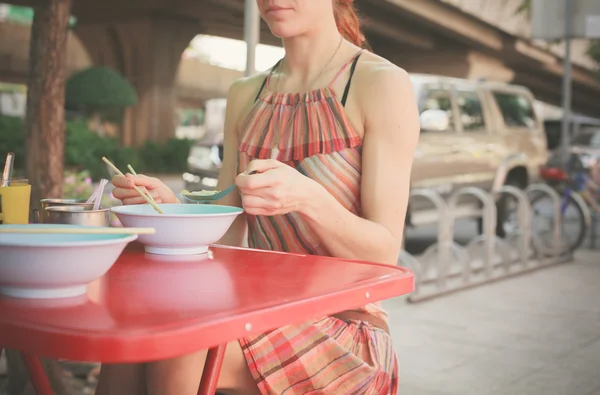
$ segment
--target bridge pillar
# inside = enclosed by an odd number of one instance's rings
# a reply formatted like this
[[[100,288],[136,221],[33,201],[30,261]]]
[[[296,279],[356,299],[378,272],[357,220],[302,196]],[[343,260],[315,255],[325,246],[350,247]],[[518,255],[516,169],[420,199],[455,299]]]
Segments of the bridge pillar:
[[[126,110],[122,131],[122,143],[127,146],[139,146],[147,140],[159,141],[168,139],[174,135],[176,124],[175,119],[176,77],[182,53],[199,30],[199,24],[153,16],[114,24],[84,25],[77,28],[76,33],[85,45],[95,64],[112,67],[120,71],[134,86],[138,94],[139,101],[137,106]]]

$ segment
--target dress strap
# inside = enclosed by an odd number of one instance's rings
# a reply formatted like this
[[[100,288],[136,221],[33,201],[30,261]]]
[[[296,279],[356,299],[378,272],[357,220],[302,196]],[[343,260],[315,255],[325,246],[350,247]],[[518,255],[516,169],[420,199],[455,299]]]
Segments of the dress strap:
[[[356,67],[361,54],[362,54],[362,49],[357,55],[353,61],[352,64],[350,71],[350,75],[348,79],[347,83],[345,87],[341,101],[342,106],[345,106],[348,96],[353,76],[355,72]]]
[[[277,69],[282,61],[282,59],[280,59],[271,69],[263,81],[259,90],[255,98],[255,102],[257,101],[262,93],[265,89],[269,90],[269,82],[271,78],[273,71]]]
[[[351,69],[354,69],[358,59],[364,50],[365,49],[361,49],[358,53],[353,56],[347,63],[345,63],[335,76],[329,85],[330,89],[337,80],[345,71],[348,67],[348,66],[353,65]]]

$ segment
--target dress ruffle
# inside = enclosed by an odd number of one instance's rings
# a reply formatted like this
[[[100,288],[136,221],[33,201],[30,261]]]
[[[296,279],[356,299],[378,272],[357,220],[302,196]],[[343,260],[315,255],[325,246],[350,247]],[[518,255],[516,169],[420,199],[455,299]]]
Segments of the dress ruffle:
[[[245,132],[240,145],[240,151],[258,159],[276,159],[283,162],[299,161],[317,154],[330,154],[348,148],[353,148],[362,144],[362,139],[356,133],[335,93],[329,87],[303,93],[288,94],[265,92],[259,97],[259,101],[248,116],[245,125]]]

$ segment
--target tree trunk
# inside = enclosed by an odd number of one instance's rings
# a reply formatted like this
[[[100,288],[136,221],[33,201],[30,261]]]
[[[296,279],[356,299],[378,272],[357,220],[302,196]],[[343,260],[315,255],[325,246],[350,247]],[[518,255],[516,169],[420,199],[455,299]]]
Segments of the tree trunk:
[[[68,25],[70,14],[71,0],[47,0],[43,6],[36,7],[31,34],[26,116],[24,125],[27,173],[32,189],[31,201],[34,208],[38,208],[40,199],[46,197],[61,197],[62,191],[65,136],[65,125],[64,110]],[[18,354],[7,349],[7,358],[9,366],[9,389],[17,391],[27,382],[27,374]],[[63,393],[55,379],[61,375],[57,373],[57,366],[55,362],[46,363],[46,368],[55,384],[55,391]]]
[[[40,199],[45,198],[59,198],[62,194],[65,136],[65,111],[64,111],[68,25],[72,0],[47,0],[43,6],[36,7],[31,34],[28,84],[27,107],[24,130],[25,136],[27,175],[32,188],[31,202],[33,208],[38,208]]]

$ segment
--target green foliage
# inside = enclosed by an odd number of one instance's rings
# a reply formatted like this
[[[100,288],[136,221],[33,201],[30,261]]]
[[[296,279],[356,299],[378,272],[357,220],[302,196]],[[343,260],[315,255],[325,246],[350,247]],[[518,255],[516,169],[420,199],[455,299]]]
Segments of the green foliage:
[[[0,155],[2,155],[1,161],[4,162],[4,155],[9,152],[15,152],[15,172],[25,168],[25,140],[23,132],[23,123],[22,119],[18,117],[0,116]]]
[[[67,122],[66,131],[65,156],[65,167],[69,170],[87,175],[95,181],[109,176],[107,167],[101,159],[104,155],[121,170],[126,171],[128,163],[139,173],[178,173],[187,170],[187,157],[192,144],[190,140],[171,139],[164,144],[149,141],[139,149],[127,147],[122,147],[117,139],[101,137],[87,128],[85,121],[73,121]],[[0,116],[0,154],[15,152],[15,174],[23,174],[25,166],[25,142],[23,130],[23,121],[19,118],[14,117]]]
[[[33,21],[34,15],[34,9],[30,7],[18,6],[6,4],[2,4],[5,8],[4,12],[5,12],[4,18],[9,22],[26,25],[31,25]],[[75,27],[77,19],[73,16],[70,16],[69,21],[69,27]]]
[[[121,147],[117,139],[101,137],[95,133],[89,131],[83,121],[74,121],[67,124],[66,136],[65,159],[65,166],[80,170],[88,170],[94,180],[108,175],[105,163],[100,160],[104,155],[119,168],[126,168],[126,164],[131,164],[135,168],[140,167],[139,157],[136,151],[131,148]]]
[[[141,160],[145,165],[146,171],[150,173],[158,173],[162,172],[169,173],[178,173],[187,170],[187,159],[193,141],[185,139],[172,139],[163,145],[153,141],[147,141],[141,148],[139,152]]]
[[[88,68],[80,71],[74,74],[67,80],[66,87],[66,106],[70,109],[80,109],[85,108],[94,110],[120,108],[136,105],[138,101],[136,91],[126,78],[117,71],[111,68],[98,66]]]
[[[532,1],[530,0],[523,0],[522,4],[517,8],[516,13],[517,14],[524,14],[528,16],[526,17],[531,17],[532,5]]]
[[[600,82],[600,40],[596,39],[597,40],[592,40],[590,41],[586,52],[587,54],[596,64],[597,77]]]

